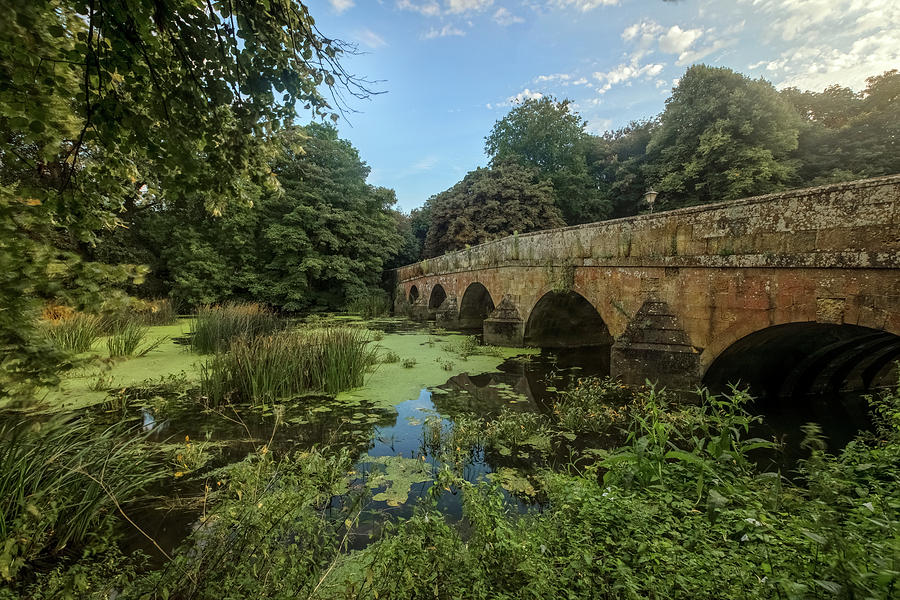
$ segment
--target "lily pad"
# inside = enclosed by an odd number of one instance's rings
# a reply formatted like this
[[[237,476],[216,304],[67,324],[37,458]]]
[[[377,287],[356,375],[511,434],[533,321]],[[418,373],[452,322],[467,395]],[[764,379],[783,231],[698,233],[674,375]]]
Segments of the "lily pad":
[[[373,470],[367,484],[370,489],[386,488],[384,490],[374,495],[372,500],[385,502],[390,506],[399,506],[408,501],[410,491],[414,484],[432,480],[430,465],[425,461],[396,456],[391,457],[378,457],[369,459],[365,462],[373,466]]]

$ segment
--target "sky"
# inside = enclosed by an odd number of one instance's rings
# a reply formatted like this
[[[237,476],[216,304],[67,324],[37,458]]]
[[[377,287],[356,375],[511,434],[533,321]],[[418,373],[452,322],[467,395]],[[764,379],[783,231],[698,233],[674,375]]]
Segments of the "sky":
[[[545,95],[571,99],[592,133],[599,134],[660,113],[674,85],[689,66],[698,63],[728,67],[754,78],[762,77],[781,88],[791,86],[818,91],[836,83],[861,91],[867,77],[900,66],[900,0],[307,0],[321,34],[357,45],[359,54],[342,59],[347,71],[371,81],[370,88],[381,93],[362,100],[347,96],[348,111],[338,125],[341,137],[351,140],[371,169],[369,183],[396,189],[399,209],[407,211],[423,204],[427,198],[452,186],[471,170],[487,164],[483,139],[518,100]]]

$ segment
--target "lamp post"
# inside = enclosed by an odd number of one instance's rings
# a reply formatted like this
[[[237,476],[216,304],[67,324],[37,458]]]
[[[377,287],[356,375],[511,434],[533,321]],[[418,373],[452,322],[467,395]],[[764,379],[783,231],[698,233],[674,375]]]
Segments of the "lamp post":
[[[653,211],[654,203],[658,193],[651,188],[646,191],[644,195],[644,199],[649,206],[651,214]]]

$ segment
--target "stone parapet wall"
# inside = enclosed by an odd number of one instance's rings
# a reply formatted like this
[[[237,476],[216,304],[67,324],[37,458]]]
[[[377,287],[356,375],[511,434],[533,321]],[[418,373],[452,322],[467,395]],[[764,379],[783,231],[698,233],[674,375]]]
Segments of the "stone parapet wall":
[[[487,269],[502,266],[543,267],[698,267],[723,268],[900,268],[900,176],[885,177],[755,197],[734,201],[513,236],[423,261],[397,270],[398,281],[403,282],[426,276]]]

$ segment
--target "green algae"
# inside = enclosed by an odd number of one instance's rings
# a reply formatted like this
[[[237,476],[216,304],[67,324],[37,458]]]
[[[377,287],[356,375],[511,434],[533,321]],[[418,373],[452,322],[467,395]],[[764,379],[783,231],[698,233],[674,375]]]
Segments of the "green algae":
[[[392,351],[400,356],[416,358],[415,368],[404,368],[398,363],[381,363],[369,377],[363,387],[339,394],[338,399],[362,398],[380,407],[390,407],[405,401],[417,398],[423,388],[434,388],[447,382],[449,373],[443,366],[449,358],[459,358],[440,344],[435,344],[432,336],[427,333],[409,333],[401,334],[387,333],[378,344],[381,355]],[[538,349],[514,348],[492,348],[492,355],[469,355],[466,361],[457,364],[458,373],[474,375],[494,371],[508,358],[519,355],[537,353]],[[462,340],[468,337],[462,334],[443,333],[442,338],[448,341]]]
[[[384,490],[374,495],[373,500],[386,502],[388,506],[396,507],[407,502],[413,485],[430,481],[433,479],[430,466],[426,461],[407,458],[400,456],[385,456],[366,459],[363,464],[370,465],[372,469],[367,485],[370,489],[375,490],[383,487]]]
[[[173,339],[184,336],[187,329],[187,320],[181,320],[178,324],[150,327],[144,343],[164,339],[160,345],[143,357],[111,360],[107,358],[105,337],[98,340],[90,352],[83,354],[79,358],[97,357],[93,363],[66,374],[57,389],[46,391],[38,397],[54,407],[75,408],[90,405],[105,400],[109,389],[120,389],[162,376],[184,372],[189,381],[198,378],[200,357],[189,352],[186,346],[178,344]],[[95,389],[99,379],[103,389]]]

